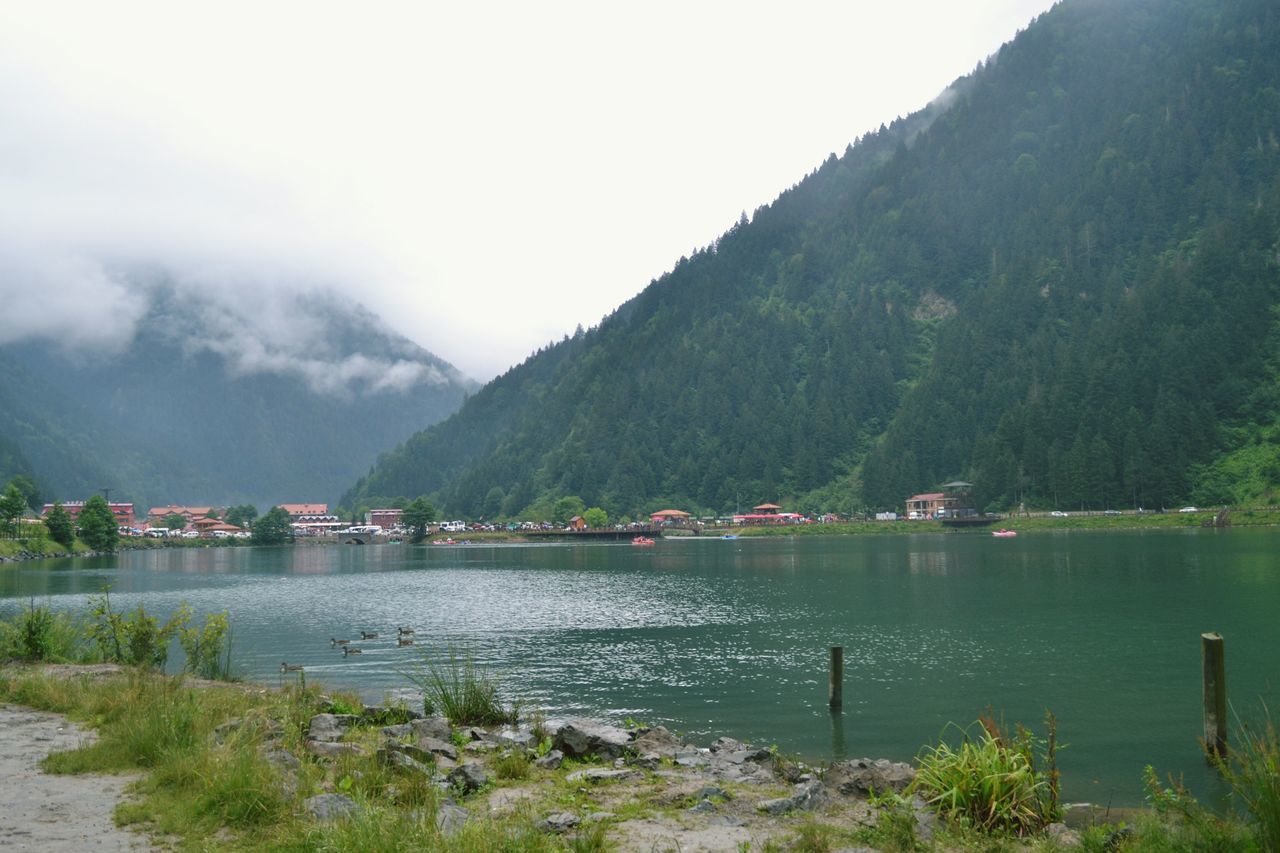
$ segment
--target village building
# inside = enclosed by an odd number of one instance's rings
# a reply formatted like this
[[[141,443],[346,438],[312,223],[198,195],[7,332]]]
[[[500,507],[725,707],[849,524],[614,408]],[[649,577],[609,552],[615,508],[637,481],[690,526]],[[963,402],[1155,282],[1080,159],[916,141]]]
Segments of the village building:
[[[134,504],[130,502],[108,502],[108,506],[120,527],[132,528],[136,522]],[[85,505],[86,501],[69,501],[62,504],[63,509],[70,515],[73,520],[77,520]],[[54,504],[49,503],[44,505],[41,512],[41,518],[47,517],[48,513],[54,508]]]
[[[649,516],[652,524],[664,524],[674,526],[682,525],[687,523],[691,517],[691,514],[677,509],[665,509],[653,513]]]
[[[216,510],[210,506],[191,506],[169,505],[161,507],[152,507],[147,514],[148,522],[153,525],[158,525],[166,518],[172,515],[180,516],[189,523],[198,518],[207,517]]]
[[[404,510],[371,510],[365,514],[365,524],[376,526],[384,530],[389,530],[393,528],[397,528],[401,523],[401,518],[404,514]]]
[[[569,520],[568,528],[575,531],[581,531],[587,529],[587,524],[585,520],[582,516],[575,516]]]
[[[948,509],[955,505],[956,500],[954,496],[944,492],[933,492],[914,495],[906,500],[906,517],[913,520],[930,519],[934,518],[940,510]]]
[[[736,514],[732,517],[734,525],[773,525],[796,524],[804,523],[806,519],[800,514],[788,512],[782,512],[782,506],[770,503],[763,503],[752,508],[752,513]]]

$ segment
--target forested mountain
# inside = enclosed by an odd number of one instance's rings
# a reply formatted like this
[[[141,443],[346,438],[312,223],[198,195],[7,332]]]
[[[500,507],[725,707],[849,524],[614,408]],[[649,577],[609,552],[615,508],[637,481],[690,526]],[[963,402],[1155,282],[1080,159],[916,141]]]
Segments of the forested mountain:
[[[383,451],[454,411],[474,384],[443,361],[393,333],[362,308],[321,296],[307,297],[289,308],[297,320],[288,331],[290,346],[246,330],[241,318],[212,313],[209,305],[155,284],[145,289],[148,306],[127,349],[120,354],[69,352],[47,341],[0,347],[0,483],[17,473],[32,476],[47,499],[81,499],[109,487],[113,499],[136,501],[143,510],[151,504],[268,504],[281,501],[331,501]]]
[[[952,87],[928,109],[868,135],[675,268],[595,327],[537,353],[472,396],[457,414],[386,454],[344,499],[347,504],[428,492],[452,511],[474,515],[513,514],[554,496],[573,494],[618,514],[670,504],[715,511],[781,498],[802,509],[900,508],[905,497],[958,477],[976,483],[985,506],[1156,507],[1257,497],[1280,481],[1280,322],[1280,7],[1272,0],[1064,0]]]

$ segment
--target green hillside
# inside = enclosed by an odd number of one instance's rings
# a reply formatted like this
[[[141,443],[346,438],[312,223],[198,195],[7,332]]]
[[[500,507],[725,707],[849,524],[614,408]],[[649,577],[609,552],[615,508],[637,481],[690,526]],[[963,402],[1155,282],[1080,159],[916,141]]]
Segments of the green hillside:
[[[838,511],[899,507],[906,496],[958,477],[974,482],[987,506],[1149,507],[1258,498],[1278,482],[1276,382],[1280,356],[1280,8],[1268,0],[1068,0],[1044,15],[926,110],[863,138],[651,285],[595,328],[541,351],[473,396],[456,415],[389,452],[343,499],[347,504],[428,492],[451,511],[473,515],[514,514],[543,498],[575,494],[618,515],[675,503],[714,512],[767,499]]]

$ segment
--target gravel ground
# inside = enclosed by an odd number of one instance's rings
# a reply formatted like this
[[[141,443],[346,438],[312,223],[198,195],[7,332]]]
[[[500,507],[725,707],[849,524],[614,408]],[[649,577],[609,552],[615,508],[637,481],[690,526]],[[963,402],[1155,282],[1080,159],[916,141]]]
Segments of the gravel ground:
[[[135,776],[77,776],[45,774],[38,763],[51,752],[73,748],[94,738],[92,733],[81,730],[61,716],[12,705],[0,705],[0,777],[5,788],[0,800],[0,849],[43,851],[115,851],[151,849],[145,838],[115,827],[111,814],[123,795],[124,788]]]

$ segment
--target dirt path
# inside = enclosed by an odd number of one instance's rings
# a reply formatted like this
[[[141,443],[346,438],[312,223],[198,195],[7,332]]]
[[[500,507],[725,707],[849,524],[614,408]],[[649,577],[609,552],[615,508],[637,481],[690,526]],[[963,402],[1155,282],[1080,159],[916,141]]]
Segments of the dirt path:
[[[111,814],[132,777],[48,775],[41,770],[38,762],[51,752],[72,748],[93,738],[93,733],[81,730],[61,716],[12,705],[0,705],[0,779],[5,787],[0,799],[0,849],[51,851],[115,851],[151,849],[145,838],[115,827]]]

